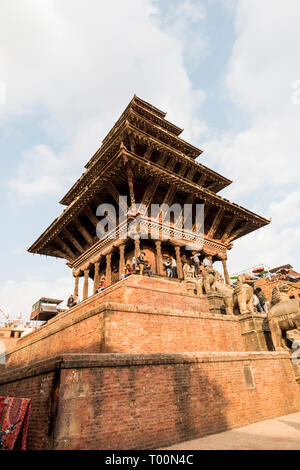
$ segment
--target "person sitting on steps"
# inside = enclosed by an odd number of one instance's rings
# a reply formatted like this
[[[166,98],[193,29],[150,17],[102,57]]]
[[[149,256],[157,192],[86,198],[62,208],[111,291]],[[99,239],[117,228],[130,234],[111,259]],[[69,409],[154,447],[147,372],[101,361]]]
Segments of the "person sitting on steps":
[[[72,294],[71,294],[67,302],[67,306],[70,308],[71,308],[76,305],[77,302],[75,300]]]
[[[143,252],[141,252],[137,258],[136,261],[136,270],[140,273],[138,274],[143,275],[143,273],[145,262],[145,253]]]
[[[127,263],[125,267],[125,272],[126,273],[122,274],[122,279],[123,279],[129,276],[134,273],[133,272],[134,270],[132,265],[129,264],[131,263]]]
[[[145,260],[144,273],[148,275],[149,277],[153,277],[153,273],[150,263],[149,265],[149,261]]]
[[[105,276],[103,276],[100,281],[100,283],[99,287],[97,291],[98,293],[104,290],[107,286],[107,284]]]

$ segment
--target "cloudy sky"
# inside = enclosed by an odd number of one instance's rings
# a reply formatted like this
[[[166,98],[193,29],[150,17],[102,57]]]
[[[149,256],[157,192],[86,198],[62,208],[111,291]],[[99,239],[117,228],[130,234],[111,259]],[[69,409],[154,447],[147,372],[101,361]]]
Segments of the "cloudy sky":
[[[299,208],[300,204],[299,173],[300,161],[300,0],[64,0],[0,0],[0,189],[1,243],[0,308],[14,315],[19,312],[28,314],[34,301],[43,296],[66,298],[73,289],[73,278],[64,261],[27,253],[26,249],[64,208],[57,202],[83,171],[83,167],[100,145],[103,138],[131,99],[134,93],[168,113],[167,118],[185,129],[182,137],[204,150],[199,161],[230,178],[235,182],[220,194],[272,220],[269,226],[236,242],[233,250],[229,254],[229,268],[231,273],[262,263],[272,267],[289,262],[300,270],[298,243],[300,236]]]

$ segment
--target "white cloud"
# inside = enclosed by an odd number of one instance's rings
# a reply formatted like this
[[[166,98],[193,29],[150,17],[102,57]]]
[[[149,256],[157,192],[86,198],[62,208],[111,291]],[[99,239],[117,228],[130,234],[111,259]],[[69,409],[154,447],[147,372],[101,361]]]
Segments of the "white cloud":
[[[171,35],[178,40],[182,48],[185,62],[188,63],[190,68],[198,67],[211,52],[208,38],[203,34],[201,26],[203,25],[207,17],[206,10],[203,0],[181,0],[178,2],[172,2],[172,7],[167,9],[164,15],[159,17],[160,23],[164,29]]]
[[[268,198],[268,191],[275,187],[280,188],[286,185],[297,184],[299,180],[300,161],[299,159],[300,137],[299,129],[300,111],[300,105],[298,109],[278,116],[274,115],[266,117],[259,115],[254,117],[248,129],[235,134],[224,134],[213,140],[202,145],[211,162],[223,173],[237,182],[229,188],[230,197],[245,196],[251,192],[255,196],[255,192],[260,188],[264,188],[266,197]]]
[[[28,321],[30,316],[32,304],[42,297],[46,297],[65,300],[62,305],[65,305],[66,297],[69,293],[72,293],[74,283],[71,275],[67,277],[60,278],[55,281],[48,281],[48,282],[37,277],[32,277],[25,280],[8,280],[1,283],[0,290],[0,296],[1,302],[0,307],[2,311],[9,314],[13,317],[18,313],[22,312],[24,320]],[[0,321],[3,320],[0,316]]]
[[[33,304],[42,297],[45,297],[64,300],[59,306],[66,308],[66,303],[69,296],[74,290],[74,279],[69,270],[69,275],[64,277],[59,277],[56,279],[43,280],[38,277],[29,277],[25,280],[8,280],[1,283],[0,288],[0,310],[9,314],[11,318],[15,318],[16,314],[21,312],[25,322],[28,321],[30,317],[31,309]],[[82,299],[83,278],[80,278],[79,287],[79,299]],[[92,295],[93,287],[93,283],[90,279],[89,286],[89,295]],[[0,315],[0,322],[4,320]]]
[[[285,197],[278,201],[271,202],[269,210],[273,217],[272,224],[282,228],[282,225],[286,227],[297,224],[300,225],[300,190],[298,189],[287,193]]]
[[[9,182],[12,197],[16,197],[20,196],[23,198],[30,196],[35,196],[43,194],[54,194],[62,189],[57,177],[65,168],[64,160],[57,157],[50,148],[44,145],[37,145],[31,149],[24,152],[22,160],[18,167],[16,177]]]
[[[289,112],[291,103],[291,86],[293,81],[300,78],[299,73],[300,56],[298,52],[299,40],[299,30],[300,10],[298,0],[287,0],[283,3],[277,0],[241,0],[237,3],[236,24],[237,37],[229,65],[229,70],[227,78],[227,85],[231,95],[238,105],[253,112],[270,113],[274,110],[285,110]]]
[[[247,118],[249,123],[248,128],[237,133],[220,135],[214,140],[201,145],[207,153],[208,161],[236,182],[222,194],[252,209],[272,218],[271,225],[235,243],[235,248],[230,254],[232,270],[238,271],[242,260],[245,267],[262,262],[278,265],[286,262],[300,264],[298,249],[299,230],[295,224],[299,221],[299,185],[300,163],[299,155],[300,143],[300,107],[292,103],[292,85],[300,76],[300,56],[299,52],[300,34],[299,24],[300,16],[299,2],[295,0],[279,1],[240,0],[237,4],[236,15],[236,38],[228,68],[226,83],[228,95]]]
[[[1,78],[7,85],[7,103],[0,108],[0,121],[4,126],[7,119],[18,117],[34,116],[37,111],[43,116],[42,122],[51,139],[55,142],[58,137],[64,142],[64,149],[58,152],[49,147],[45,158],[46,149],[39,145],[30,149],[24,154],[16,175],[11,182],[11,187],[22,196],[58,192],[66,183],[64,170],[77,172],[99,147],[102,139],[112,126],[135,93],[168,112],[168,117],[186,129],[185,138],[198,139],[205,127],[197,116],[197,111],[204,98],[202,91],[193,89],[183,63],[182,43],[179,37],[163,31],[157,21],[158,11],[155,0],[139,0],[102,2],[91,0],[87,3],[80,0],[46,0],[42,2],[16,0],[12,3],[8,0],[2,0],[0,10],[0,40],[2,47],[0,62]],[[187,22],[191,15],[200,15],[201,9],[192,9],[191,2],[187,1],[181,6]],[[29,168],[35,159],[35,175],[24,176],[24,166],[29,161]],[[51,167],[48,173],[47,163]]]

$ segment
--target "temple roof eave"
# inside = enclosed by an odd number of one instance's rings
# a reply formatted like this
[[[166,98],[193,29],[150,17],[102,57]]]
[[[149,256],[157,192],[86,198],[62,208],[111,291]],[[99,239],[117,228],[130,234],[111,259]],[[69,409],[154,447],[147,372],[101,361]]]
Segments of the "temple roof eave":
[[[49,227],[44,232],[27,251],[34,253],[47,254],[44,248],[49,242],[54,237],[64,229],[72,219],[78,215],[103,184],[107,181],[112,170],[117,171],[117,167],[123,162],[123,157],[129,158],[131,162],[141,165],[152,174],[159,174],[169,184],[176,184],[188,193],[193,193],[205,201],[220,207],[221,206],[244,219],[250,220],[253,225],[253,229],[251,231],[268,224],[270,221],[242,207],[227,200],[207,189],[200,187],[196,184],[186,180],[178,175],[173,174],[153,163],[146,161],[141,157],[130,152],[122,148],[105,166],[101,181],[96,177],[91,185],[87,186],[81,195],[77,197]]]
[[[115,136],[115,143],[120,142],[126,133],[133,133],[138,137],[151,143],[153,146],[168,152],[176,158],[178,158],[185,162],[189,165],[202,172],[206,173],[220,183],[217,191],[219,191],[232,183],[233,182],[229,179],[200,163],[185,155],[185,154],[152,136],[147,135],[145,132],[126,121],[124,121]],[[89,178],[93,177],[94,174],[101,171],[101,164],[105,164],[100,159],[82,175],[61,200],[60,203],[64,205],[69,205],[75,197],[79,195],[81,190],[79,186],[86,186],[89,182]],[[112,142],[106,146],[107,152],[112,146]],[[100,168],[97,169],[97,163]]]

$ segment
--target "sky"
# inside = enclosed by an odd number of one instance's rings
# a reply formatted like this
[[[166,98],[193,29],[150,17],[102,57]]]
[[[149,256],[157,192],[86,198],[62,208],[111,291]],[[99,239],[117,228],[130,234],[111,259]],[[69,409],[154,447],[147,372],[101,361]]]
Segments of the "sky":
[[[167,119],[185,129],[181,137],[204,150],[198,161],[235,181],[221,195],[271,220],[271,224],[235,242],[234,247],[228,254],[228,269],[232,273],[263,263],[271,267],[289,263],[299,270],[300,204],[299,172],[300,166],[300,0],[127,0],[42,0],[1,0],[0,7],[0,203],[1,233],[0,308],[13,316],[20,312],[28,317],[33,303],[42,296],[66,299],[73,290],[73,277],[64,260],[30,254],[25,251],[64,209],[58,202],[84,170],[84,166],[100,146],[102,140],[135,94],[166,112]]]

